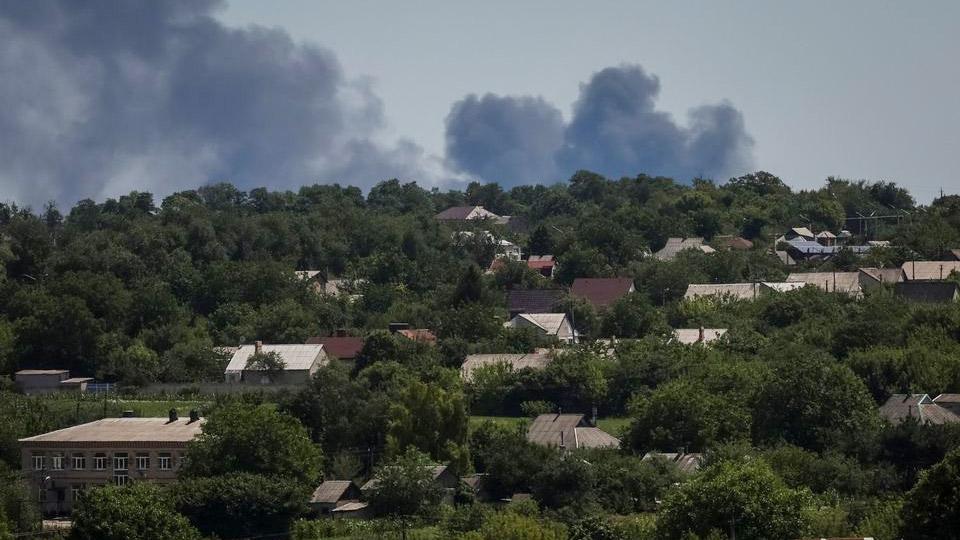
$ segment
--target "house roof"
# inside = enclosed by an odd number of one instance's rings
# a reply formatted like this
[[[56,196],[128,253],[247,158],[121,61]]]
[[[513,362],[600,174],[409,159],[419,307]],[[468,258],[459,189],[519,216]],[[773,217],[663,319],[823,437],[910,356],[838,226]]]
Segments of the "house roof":
[[[795,290],[806,286],[806,283],[798,282],[762,282],[760,286],[778,292],[786,292]]]
[[[714,328],[708,329],[692,328],[694,329],[675,329],[673,332],[674,339],[681,344],[690,345],[698,343],[709,343],[721,338],[727,331],[727,329],[718,329]],[[701,330],[704,335],[701,340]]]
[[[402,329],[397,331],[397,333],[411,340],[426,343],[436,343],[437,339],[436,335],[432,333],[429,329]]]
[[[858,268],[858,270],[863,278],[869,279],[877,283],[897,283],[903,280],[903,270],[900,268],[887,268],[865,267]]]
[[[647,461],[655,459],[662,459],[674,464],[681,473],[691,473],[699,470],[704,457],[702,453],[674,453],[652,452],[648,452],[643,456],[642,461]]]
[[[322,345],[327,354],[343,360],[350,360],[355,358],[363,348],[365,341],[363,337],[344,336],[318,337],[309,337],[306,342],[308,344],[317,344]]]
[[[95,379],[91,377],[73,377],[60,381],[60,385],[78,385],[87,382],[93,381]]]
[[[527,261],[527,266],[532,269],[536,270],[555,267],[556,263],[552,255],[530,255]]]
[[[721,296],[728,295],[738,299],[755,299],[759,287],[759,283],[725,283],[723,284],[689,284],[687,290],[683,298],[691,299],[703,296]]]
[[[161,417],[157,418],[113,418],[103,419],[58,430],[31,437],[20,439],[20,443],[69,443],[73,444],[94,443],[144,443],[187,442],[200,434],[203,420],[191,422],[188,418],[170,422],[168,418]]]
[[[527,432],[527,440],[532,443],[547,446],[563,446],[570,449],[585,448],[601,448],[618,447],[620,443],[618,439],[591,425],[582,414],[551,414],[538,415],[530,425]]]
[[[310,499],[309,503],[327,503],[332,504],[337,502],[343,498],[345,494],[354,484],[351,480],[327,480],[315,489]]]
[[[588,301],[598,309],[606,308],[633,290],[634,283],[632,278],[576,278],[571,287],[570,294]]]
[[[838,237],[830,231],[820,231],[822,232],[816,234],[816,238],[819,238],[834,239]]]
[[[948,409],[936,403],[926,394],[894,394],[879,408],[879,415],[892,423],[898,423],[912,417],[922,423],[935,424],[954,423],[960,421],[960,417]],[[941,402],[950,402],[947,397]]]
[[[507,291],[507,303],[509,312],[532,313],[540,313],[553,312],[556,306],[562,298],[564,293],[559,289],[516,289]]]
[[[566,313],[520,313],[503,325],[510,327],[516,327],[525,322],[537,327],[541,329],[546,335],[555,335],[559,333],[566,318]]]
[[[436,480],[448,471],[448,467],[445,465],[430,465],[430,469],[433,480]],[[375,476],[367,481],[361,488],[362,492],[366,492],[371,489],[375,488],[379,485],[379,481]],[[388,465],[388,467],[392,467],[395,465]]]
[[[956,282],[948,281],[908,281],[896,283],[894,291],[895,295],[910,301],[918,302],[937,303],[947,303],[955,301],[960,293],[960,286]]]
[[[61,369],[51,369],[47,370],[41,369],[26,369],[15,372],[15,376],[26,376],[49,375],[56,375],[69,374],[69,370]]]
[[[370,504],[365,502],[360,502],[350,501],[352,502],[347,502],[334,508],[331,512],[338,513],[355,512],[365,510]]]
[[[792,227],[789,232],[799,236],[807,238],[811,238],[811,239],[815,237],[814,233],[807,227]]]
[[[436,219],[441,220],[460,221],[474,219],[497,219],[501,217],[487,210],[481,206],[456,206],[447,209],[435,215]]]
[[[547,366],[552,359],[551,354],[539,353],[530,353],[528,354],[473,354],[467,356],[461,367],[461,375],[466,380],[470,380],[473,371],[481,367],[502,364],[507,366],[513,371],[526,368],[538,370],[543,369]]]
[[[869,252],[873,246],[839,246],[835,245],[827,246],[814,241],[801,238],[795,238],[787,241],[793,251],[802,255],[827,257],[832,256],[844,250],[857,254],[863,254]]]
[[[803,283],[815,286],[828,292],[838,292],[850,294],[858,294],[861,292],[859,272],[805,272],[801,273],[792,273],[788,275],[787,282]]]
[[[691,249],[697,249],[706,253],[711,253],[716,250],[704,244],[704,239],[701,237],[691,237],[689,238],[669,238],[665,246],[654,254],[654,257],[660,260],[671,260],[675,258],[677,254],[684,250]]]
[[[316,363],[325,361],[323,345],[315,344],[262,344],[262,353],[277,352],[285,363],[284,369],[288,371],[295,370],[310,370]],[[247,368],[248,359],[256,352],[256,345],[242,345],[233,355],[224,372],[233,373],[255,368]]]
[[[960,272],[960,261],[906,261],[901,267],[903,271],[905,280],[940,280],[947,279],[953,271]]]

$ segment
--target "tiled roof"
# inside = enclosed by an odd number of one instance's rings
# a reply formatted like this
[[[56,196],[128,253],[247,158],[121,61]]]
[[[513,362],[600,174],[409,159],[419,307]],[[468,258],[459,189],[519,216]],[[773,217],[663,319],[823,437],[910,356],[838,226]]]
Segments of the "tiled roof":
[[[947,279],[953,271],[960,272],[960,261],[908,261],[903,263],[902,268],[906,280],[940,280]]]
[[[324,361],[325,357],[322,345],[312,344],[279,344],[273,345],[265,344],[261,346],[263,353],[275,352],[279,354],[285,363],[284,370],[310,370],[315,363]],[[242,345],[233,355],[225,371],[229,373],[234,373],[249,369],[246,363],[256,350],[256,345]]]
[[[466,380],[470,380],[474,370],[484,366],[502,364],[508,366],[512,370],[517,370],[526,368],[539,370],[545,368],[552,359],[551,355],[540,353],[530,353],[528,354],[473,354],[467,356],[461,367],[461,375]]]
[[[792,273],[788,275],[787,282],[792,282],[803,283],[815,286],[828,292],[837,292],[851,294],[858,294],[861,292],[859,272],[806,272],[804,273]]]
[[[318,344],[323,346],[326,353],[342,360],[350,360],[355,358],[363,348],[365,342],[363,337],[343,336],[333,336],[329,337],[312,337],[307,339],[307,344]]]
[[[926,394],[893,394],[879,410],[880,415],[892,423],[898,423],[913,417],[922,423],[936,424],[953,423],[960,421],[960,417],[948,409],[936,403]],[[943,402],[950,402],[945,398]]]
[[[571,287],[570,294],[588,301],[598,309],[606,308],[630,292],[634,287],[633,278],[576,278]]]
[[[507,291],[507,300],[508,310],[513,313],[540,313],[553,312],[563,296],[563,291],[558,289],[516,289]]]
[[[191,422],[188,418],[170,422],[168,418],[112,418],[99,420],[62,429],[19,440],[24,443],[50,443],[54,442],[83,444],[84,443],[133,443],[178,442],[187,442],[200,434],[203,420]]]

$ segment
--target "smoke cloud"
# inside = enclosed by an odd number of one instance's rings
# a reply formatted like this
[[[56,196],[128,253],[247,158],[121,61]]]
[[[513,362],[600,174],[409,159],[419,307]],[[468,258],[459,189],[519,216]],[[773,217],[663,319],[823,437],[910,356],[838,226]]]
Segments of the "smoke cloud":
[[[245,188],[263,185],[282,188],[315,182],[340,182],[367,187],[382,179],[397,177],[430,181],[429,164],[418,145],[406,140],[384,146],[375,139],[384,122],[382,105],[366,80],[348,80],[334,55],[323,48],[294,42],[286,32],[259,27],[227,28],[211,16],[220,3],[214,0],[114,1],[35,0],[28,2],[0,2],[0,122],[0,185],[6,198],[37,205],[51,198],[70,205],[80,198],[112,196],[135,189],[163,194],[213,180],[227,180]]]
[[[660,81],[639,66],[625,65],[604,69],[594,74],[588,83],[583,84],[570,122],[562,127],[562,138],[558,141],[559,112],[551,122],[532,122],[530,116],[543,116],[558,109],[538,98],[486,95],[480,102],[472,95],[454,105],[447,119],[447,157],[457,169],[490,181],[516,178],[522,182],[530,178],[558,180],[578,169],[588,169],[614,178],[644,173],[672,176],[682,181],[697,176],[717,178],[747,171],[751,167],[753,141],[746,130],[742,114],[729,103],[700,106],[689,111],[688,126],[678,125],[668,113],[656,110],[655,103],[660,91]]]

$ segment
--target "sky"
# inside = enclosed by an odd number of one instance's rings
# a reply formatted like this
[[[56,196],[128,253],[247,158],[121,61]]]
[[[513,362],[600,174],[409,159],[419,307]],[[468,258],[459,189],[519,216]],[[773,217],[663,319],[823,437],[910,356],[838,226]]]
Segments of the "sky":
[[[769,170],[795,188],[818,188],[828,176],[898,182],[926,203],[942,190],[957,193],[960,164],[960,63],[954,59],[960,48],[960,2],[693,2],[523,2],[228,0],[121,1],[116,0],[0,2],[0,198],[38,206],[50,199],[68,207],[86,196],[97,200],[139,189],[162,195],[225,179],[245,188],[295,189],[302,184],[339,182],[367,188],[393,176],[431,186],[459,188],[468,180],[497,181],[503,185],[563,181],[580,167],[610,175],[667,174],[684,181],[699,175],[721,180],[755,170]]]

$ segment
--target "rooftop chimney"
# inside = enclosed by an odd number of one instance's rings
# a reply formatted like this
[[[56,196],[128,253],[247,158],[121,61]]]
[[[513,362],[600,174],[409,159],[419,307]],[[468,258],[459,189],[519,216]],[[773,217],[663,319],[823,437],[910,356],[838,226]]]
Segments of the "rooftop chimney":
[[[254,343],[255,349],[255,354],[259,354],[258,355],[262,353],[262,348],[263,344],[262,341],[258,340]]]
[[[177,408],[171,408],[169,411],[169,422],[176,422],[178,419],[178,413],[176,409]]]

